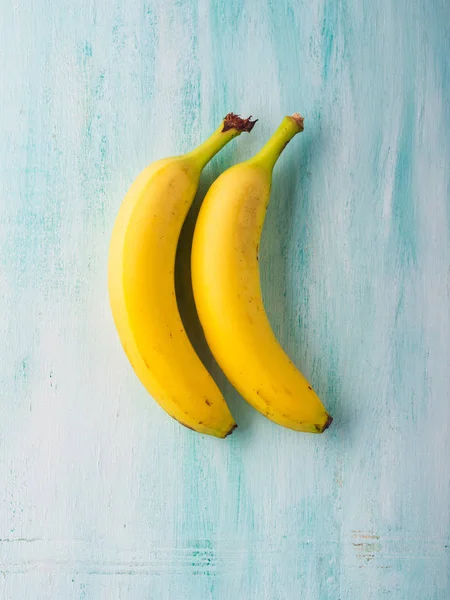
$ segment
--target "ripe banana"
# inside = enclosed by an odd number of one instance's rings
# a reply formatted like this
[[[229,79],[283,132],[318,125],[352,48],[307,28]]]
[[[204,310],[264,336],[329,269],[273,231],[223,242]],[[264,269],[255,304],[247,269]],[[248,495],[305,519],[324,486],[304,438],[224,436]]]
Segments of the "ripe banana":
[[[270,326],[262,301],[258,260],[259,241],[269,199],[273,167],[282,151],[291,138],[303,129],[303,118],[296,113],[292,117],[285,117],[277,131],[257,155],[251,159],[228,169],[214,182],[207,194],[199,214],[194,234],[192,253],[192,277],[195,302],[206,339],[215,358],[232,384],[250,404],[268,418],[283,426],[299,431],[322,433],[333,421],[305,377],[299,372],[279,344]]]
[[[243,131],[251,131],[255,122],[243,119],[231,113],[224,120],[215,133],[196,149],[185,155],[160,160],[147,167],[137,178],[126,195],[115,222],[110,245],[108,269],[108,286],[113,317],[124,349],[137,375],[150,393],[166,412],[187,427],[202,433],[222,438],[231,433],[236,425],[221,393],[194,350],[184,329],[176,301],[174,273],[176,250],[181,228],[196,193],[202,169],[223,146]]]

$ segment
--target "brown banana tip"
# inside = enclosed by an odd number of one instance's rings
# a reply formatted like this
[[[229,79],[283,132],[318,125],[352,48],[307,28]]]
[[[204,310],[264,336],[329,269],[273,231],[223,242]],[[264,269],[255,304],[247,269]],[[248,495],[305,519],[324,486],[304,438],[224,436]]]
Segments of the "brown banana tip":
[[[251,121],[251,115],[246,119],[242,119],[240,116],[233,113],[228,113],[224,119],[222,132],[225,132],[233,128],[240,132],[250,132],[253,128],[258,119]]]
[[[333,421],[333,418],[329,415],[328,414],[327,419],[323,427],[322,432],[329,428],[329,427]]]
[[[226,434],[224,437],[225,438],[232,434],[234,431],[238,426],[237,424],[234,424],[231,428]]]
[[[292,119],[298,124],[302,131],[304,130],[304,119],[299,113],[295,113],[292,115]]]

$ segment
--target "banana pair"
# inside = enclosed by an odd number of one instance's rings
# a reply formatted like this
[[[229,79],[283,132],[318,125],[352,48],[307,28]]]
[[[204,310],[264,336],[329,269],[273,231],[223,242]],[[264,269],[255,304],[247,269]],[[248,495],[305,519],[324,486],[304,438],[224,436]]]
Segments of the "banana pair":
[[[196,353],[185,331],[177,305],[174,274],[176,251],[181,229],[197,190],[202,169],[223,146],[244,131],[250,132],[255,122],[229,114],[209,139],[188,154],[157,161],[146,168],[133,183],[122,204],[113,229],[108,266],[109,295],[114,320],[124,349],[136,373],[149,392],[165,411],[185,426],[201,433],[223,438],[232,432],[236,424],[220,391]],[[259,241],[269,199],[273,167],[285,146],[303,127],[303,118],[295,114],[284,118],[279,128],[258,154],[249,160],[229,168],[213,183],[204,200],[197,220],[192,249],[192,275],[195,303],[207,342],[216,360],[232,384],[251,405],[274,422],[297,431],[322,433],[333,421],[312,388],[280,346],[269,324],[262,301],[258,260]]]

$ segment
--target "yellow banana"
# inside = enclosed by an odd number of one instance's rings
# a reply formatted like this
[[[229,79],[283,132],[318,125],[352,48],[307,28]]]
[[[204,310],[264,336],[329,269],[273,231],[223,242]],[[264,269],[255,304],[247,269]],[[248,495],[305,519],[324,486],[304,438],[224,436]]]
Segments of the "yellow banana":
[[[226,117],[217,131],[200,146],[186,155],[163,159],[148,166],[137,178],[126,195],[115,222],[110,245],[108,272],[108,286],[113,317],[124,349],[137,375],[150,393],[166,412],[188,428],[221,438],[226,437],[236,426],[223,397],[213,380],[195,352],[184,329],[176,301],[174,272],[176,251],[181,228],[195,195],[202,169],[224,145],[243,131],[250,131],[255,123],[249,119],[245,120],[231,113]]]
[[[213,183],[202,205],[195,229],[192,252],[192,277],[195,302],[206,339],[215,358],[230,381],[249,403],[268,418],[283,426],[300,431],[322,433],[333,421],[305,377],[299,372],[279,344],[270,326],[262,301],[258,260],[259,241],[269,199],[273,167],[282,151],[291,138],[303,129],[303,118],[295,114],[291,117],[285,117],[277,131],[256,156],[227,170]]]

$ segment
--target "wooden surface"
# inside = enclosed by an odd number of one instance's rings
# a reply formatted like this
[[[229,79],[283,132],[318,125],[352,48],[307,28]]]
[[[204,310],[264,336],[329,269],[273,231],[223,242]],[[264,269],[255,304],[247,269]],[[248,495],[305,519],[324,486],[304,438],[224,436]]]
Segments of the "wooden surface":
[[[426,1],[163,0],[2,1],[0,16],[0,258],[1,401],[0,406],[0,598],[6,600],[204,600],[382,600],[444,600],[449,598],[450,314],[450,199],[449,4],[444,0]],[[222,169],[255,153],[285,115],[299,110],[305,117],[305,132],[291,143],[276,168],[273,191],[261,249],[262,285],[269,315],[280,340],[317,389],[336,421],[322,437],[282,430],[249,408],[208,361],[241,427],[224,442],[193,434],[167,417],[145,392],[125,358],[110,317],[106,281],[107,250],[112,224],[126,190],[139,171],[154,159],[188,150],[207,136],[228,110],[260,118],[253,132],[232,142],[204,172],[201,193]],[[188,272],[189,222],[181,245],[179,283],[184,314],[189,321]]]

